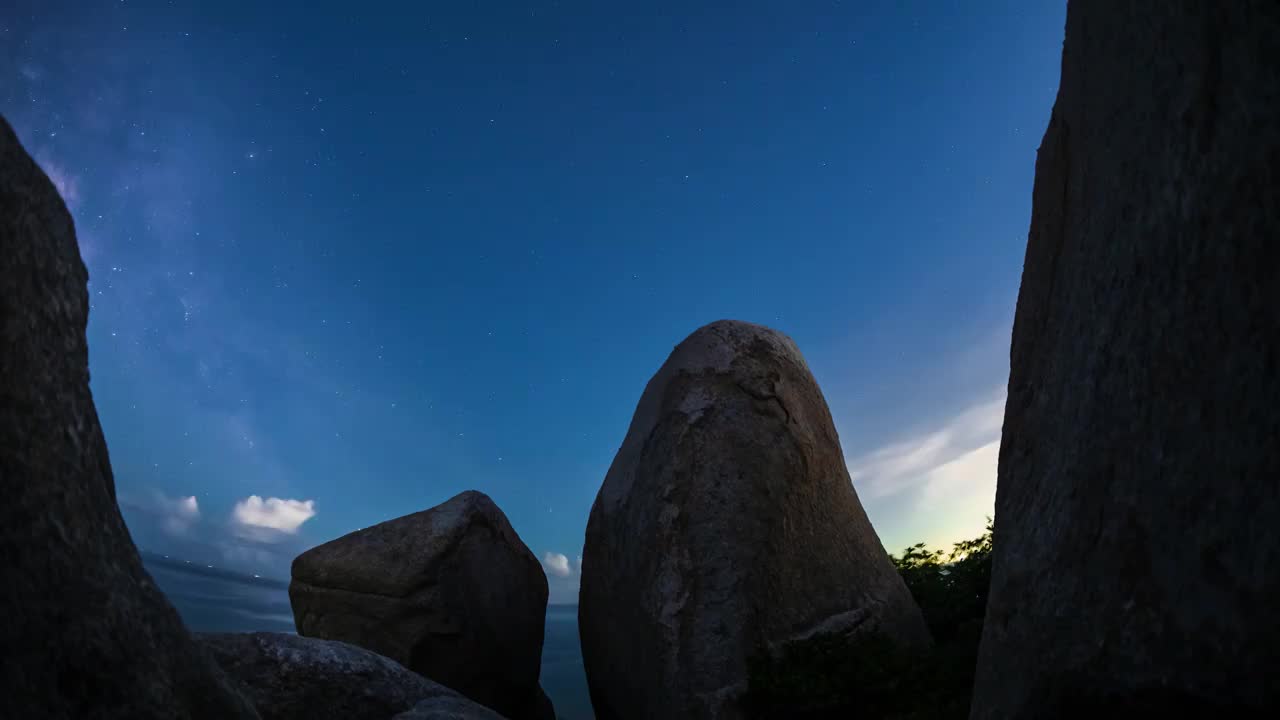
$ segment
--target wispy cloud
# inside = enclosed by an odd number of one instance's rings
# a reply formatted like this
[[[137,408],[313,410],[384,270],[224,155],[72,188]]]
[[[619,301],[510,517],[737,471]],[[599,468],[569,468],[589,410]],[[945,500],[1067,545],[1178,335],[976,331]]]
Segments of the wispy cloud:
[[[148,518],[149,524],[167,536],[173,538],[181,538],[190,535],[201,519],[201,513],[198,501],[195,496],[172,497],[156,489],[147,494],[140,495],[126,492],[118,493],[118,503],[121,508],[131,514]]]
[[[193,525],[200,520],[200,511],[198,502],[195,496],[172,499],[161,495],[157,495],[157,504],[163,515],[163,526],[165,531],[173,535],[185,535]]]
[[[970,470],[979,470],[982,462],[989,458],[998,447],[1005,405],[1005,388],[1000,388],[977,403],[925,430],[848,461],[850,474],[860,495],[866,499],[883,498],[910,491],[922,491],[935,494],[943,487],[951,487],[964,482],[956,478]]]
[[[847,461],[856,489],[887,548],[901,548],[919,541],[943,550],[958,540],[977,536],[993,510],[1005,393],[1004,388],[987,394],[960,410],[878,449]]]
[[[73,212],[78,208],[81,198],[79,177],[60,164],[53,161],[44,152],[37,152],[35,158],[37,163],[52,182],[68,208]]]
[[[994,494],[1000,444],[998,439],[966,453],[929,471],[920,493],[919,504],[933,506],[976,492],[990,496]]]

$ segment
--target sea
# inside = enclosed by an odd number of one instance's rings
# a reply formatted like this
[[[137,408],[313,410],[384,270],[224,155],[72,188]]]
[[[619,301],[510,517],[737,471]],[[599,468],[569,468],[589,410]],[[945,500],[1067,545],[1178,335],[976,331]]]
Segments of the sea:
[[[161,555],[142,552],[144,565],[191,630],[199,632],[243,632],[264,631],[296,633],[287,591],[287,582],[276,579],[246,575],[178,560]],[[553,702],[558,720],[593,720],[578,637],[577,607],[570,605],[550,605],[547,614],[540,683]]]

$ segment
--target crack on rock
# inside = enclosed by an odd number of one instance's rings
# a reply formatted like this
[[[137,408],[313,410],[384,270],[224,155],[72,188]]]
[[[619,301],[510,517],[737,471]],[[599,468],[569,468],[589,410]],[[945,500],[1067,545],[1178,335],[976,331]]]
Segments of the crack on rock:
[[[1200,154],[1208,154],[1214,138],[1220,113],[1220,100],[1222,80],[1223,46],[1220,12],[1210,12],[1207,21],[1203,23],[1202,45],[1205,57],[1195,103],[1200,106],[1201,123],[1197,136]]]
[[[861,607],[833,615],[804,631],[793,635],[770,645],[770,652],[775,654],[796,643],[802,643],[819,636],[830,635],[839,635],[848,639],[860,631],[872,627],[867,624],[876,620],[873,613],[869,607]]]
[[[763,392],[753,389],[743,382],[734,383],[737,388],[752,398],[762,402],[774,401],[784,413],[786,418],[786,423],[789,424],[793,422],[792,416],[786,404],[776,392]],[[776,382],[771,382],[776,387]]]

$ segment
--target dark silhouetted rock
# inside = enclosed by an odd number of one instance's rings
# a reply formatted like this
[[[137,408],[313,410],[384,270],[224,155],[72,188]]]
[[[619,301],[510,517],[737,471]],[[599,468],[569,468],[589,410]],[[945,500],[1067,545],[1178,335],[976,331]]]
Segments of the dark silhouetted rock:
[[[441,696],[422,701],[410,710],[395,716],[392,720],[505,720],[502,716],[490,709],[462,697],[447,697]],[[554,716],[550,716],[549,720],[554,720]]]
[[[1037,158],[1031,227],[1013,333],[1009,389],[998,473],[992,582],[972,708],[975,720],[1009,720],[1096,717],[1248,717],[1280,707],[1280,532],[1280,97],[1280,4],[1274,0],[1158,2],[1075,0],[1069,4],[1059,94]]]
[[[548,590],[546,577],[538,560],[522,542],[500,509],[483,493],[467,491],[434,508],[369,527],[311,549],[294,559],[290,592],[298,632],[303,635],[344,641],[378,652],[515,720],[544,719],[538,683]]]
[[[342,642],[300,637],[292,634],[259,632],[206,634],[197,635],[228,675],[238,682],[264,720],[384,720],[411,709],[422,700],[435,699],[477,707],[456,692],[410,671],[394,661],[367,650]]]
[[[257,715],[189,636],[178,616],[144,570],[118,509],[106,445],[90,392],[85,331],[88,313],[87,272],[79,254],[71,217],[51,182],[29,157],[6,122],[0,118],[0,497],[0,649],[0,718],[164,718],[249,718]]]
[[[787,643],[820,633],[847,634],[853,650],[866,637],[889,638],[896,647],[915,653],[931,644],[921,614],[870,524],[852,486],[827,404],[793,340],[766,327],[724,320],[701,328],[680,344],[649,383],[590,513],[584,551],[579,612],[582,645],[593,705],[599,720],[654,718],[740,718],[740,699],[748,687],[748,658],[781,650]]]
[[[556,720],[556,714],[553,702],[543,689],[539,686],[537,693],[528,708],[524,713],[525,717],[533,718],[535,720]]]

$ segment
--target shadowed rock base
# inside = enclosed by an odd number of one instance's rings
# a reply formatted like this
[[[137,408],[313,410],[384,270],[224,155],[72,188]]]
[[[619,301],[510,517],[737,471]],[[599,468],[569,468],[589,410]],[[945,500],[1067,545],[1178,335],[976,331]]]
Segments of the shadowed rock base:
[[[346,643],[301,637],[292,634],[259,632],[202,634],[196,636],[209,649],[222,667],[244,690],[264,720],[386,720],[392,716],[412,709],[423,700],[435,699],[446,703],[464,718],[485,718],[498,716],[454,691],[420,676],[389,659]]]

